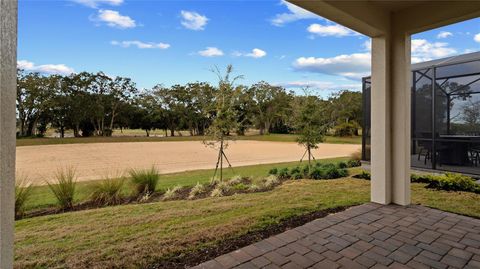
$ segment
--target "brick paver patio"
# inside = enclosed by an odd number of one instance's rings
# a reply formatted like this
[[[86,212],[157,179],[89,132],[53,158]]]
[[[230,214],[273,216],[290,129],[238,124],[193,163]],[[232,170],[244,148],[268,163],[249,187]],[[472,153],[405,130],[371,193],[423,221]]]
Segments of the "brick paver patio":
[[[388,268],[480,268],[480,220],[419,206],[404,207],[392,205],[384,206],[372,203],[368,203],[322,218],[248,246],[199,265],[194,268]]]

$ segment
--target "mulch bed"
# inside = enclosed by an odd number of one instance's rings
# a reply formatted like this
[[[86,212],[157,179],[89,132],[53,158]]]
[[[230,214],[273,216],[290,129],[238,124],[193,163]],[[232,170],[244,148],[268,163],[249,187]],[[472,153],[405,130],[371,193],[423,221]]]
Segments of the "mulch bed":
[[[161,269],[165,268],[172,269],[180,269],[192,267],[220,256],[231,252],[262,240],[272,236],[302,225],[319,218],[322,218],[330,214],[340,212],[345,210],[350,207],[336,207],[289,218],[284,220],[277,224],[269,226],[263,229],[252,231],[238,237],[228,239],[221,241],[218,245],[195,249],[194,251],[188,252],[174,253],[151,265],[146,268],[153,269]]]

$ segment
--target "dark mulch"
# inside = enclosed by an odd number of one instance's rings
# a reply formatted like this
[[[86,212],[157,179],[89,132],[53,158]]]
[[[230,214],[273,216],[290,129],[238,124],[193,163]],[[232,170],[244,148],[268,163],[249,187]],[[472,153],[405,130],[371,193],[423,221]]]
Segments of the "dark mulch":
[[[349,207],[336,207],[289,218],[284,220],[277,224],[260,229],[251,231],[241,236],[224,240],[213,246],[203,247],[187,252],[174,253],[162,259],[145,268],[154,269],[161,269],[165,268],[174,269],[179,269],[188,268],[210,260],[222,255],[260,241],[269,237],[286,231],[305,224],[316,219],[321,218],[333,213],[341,212]]]

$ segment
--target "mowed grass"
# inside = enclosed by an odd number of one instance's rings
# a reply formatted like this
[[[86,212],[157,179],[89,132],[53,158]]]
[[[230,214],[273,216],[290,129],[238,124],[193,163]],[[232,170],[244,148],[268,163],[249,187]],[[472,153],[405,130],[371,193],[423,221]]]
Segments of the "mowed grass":
[[[113,137],[80,137],[76,138],[72,137],[68,138],[25,138],[17,139],[17,147],[26,146],[50,145],[63,144],[75,144],[98,143],[138,142],[161,142],[184,141],[204,141],[204,136],[185,136],[163,137],[128,136],[115,136]],[[257,135],[237,136],[233,139],[240,140],[266,141],[275,142],[296,142],[297,135],[285,134],[271,134],[267,135]],[[361,144],[361,136],[349,137],[341,137],[327,136],[324,143],[347,144]]]
[[[210,182],[211,179],[214,173],[214,169],[208,169],[204,170],[198,170],[167,174],[160,175],[160,179],[157,186],[157,191],[164,191],[167,189],[178,185],[183,186],[194,186],[197,182],[202,183]],[[267,176],[270,169],[276,167],[280,169],[285,167],[290,168],[297,166],[302,166],[306,164],[306,162],[286,162],[288,163],[254,165],[238,167],[233,168],[233,170],[228,168],[224,169],[224,178],[230,178],[236,175],[247,176],[254,178],[265,177]],[[55,206],[56,201],[54,196],[48,187],[49,186],[33,186],[31,197],[26,205],[26,211],[45,208]],[[83,202],[89,199],[92,192],[92,189],[97,181],[77,182],[76,202]],[[128,195],[133,192],[133,188],[129,181],[127,177],[122,191],[124,195]],[[349,158],[334,158],[321,160],[317,161],[321,163],[331,162],[336,163],[341,161],[345,161]]]
[[[265,228],[286,218],[324,209],[366,203],[369,199],[369,181],[349,179],[326,181],[314,181],[310,180],[290,181],[270,192],[245,194],[218,198],[209,198],[192,201],[177,201],[118,206],[21,220],[16,222],[15,247],[15,268],[143,268],[175,252],[188,252],[204,246],[213,245],[227,238],[234,238],[253,230]]]
[[[439,209],[450,212],[473,217],[480,218],[480,194],[477,194],[469,192],[454,192],[440,191],[424,188],[428,184],[416,183],[412,183],[411,187],[412,193],[412,203],[419,204]]]
[[[333,180],[310,180],[288,181],[270,192],[243,194],[219,198],[209,198],[191,201],[177,201],[117,206],[21,220],[16,222],[15,253],[15,268],[143,268],[174,253],[186,253],[202,247],[214,245],[224,240],[239,237],[249,231],[263,229],[290,217],[301,215],[324,209],[361,204],[370,201],[370,181],[348,178]],[[425,189],[425,184],[416,183],[412,185],[412,202],[448,211],[472,216],[480,218],[480,195],[462,192],[448,192]],[[357,167],[351,174],[359,172]]]

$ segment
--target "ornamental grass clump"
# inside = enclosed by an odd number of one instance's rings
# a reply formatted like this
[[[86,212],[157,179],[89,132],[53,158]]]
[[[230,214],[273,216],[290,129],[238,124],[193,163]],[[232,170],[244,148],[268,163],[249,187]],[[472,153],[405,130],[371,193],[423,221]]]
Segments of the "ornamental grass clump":
[[[238,176],[235,176],[231,179],[228,181],[228,185],[232,186],[243,183],[243,178],[241,176],[237,175]]]
[[[28,200],[30,199],[32,191],[32,186],[31,184],[26,177],[21,177],[20,179],[16,181],[15,188],[15,218],[17,219],[23,217],[25,211],[25,207]]]
[[[260,192],[265,191],[265,187],[260,185],[255,184],[251,184],[248,189],[249,192]]]
[[[277,176],[271,175],[269,176],[263,180],[263,184],[266,189],[271,189],[280,184],[281,183],[280,179]]]
[[[94,184],[92,188],[91,201],[100,206],[106,206],[120,204],[123,199],[122,189],[124,185],[124,178],[117,179],[107,178]]]
[[[149,195],[155,192],[160,176],[157,170],[153,166],[149,169],[145,169],[141,170],[132,169],[128,172],[131,178],[131,181],[135,188],[136,194],[137,196],[142,195],[148,194]]]
[[[231,191],[231,186],[224,182],[221,182],[217,184],[215,188],[212,192],[210,196],[213,197],[222,197],[228,195]]]
[[[247,185],[251,184],[252,181],[251,178],[247,177],[235,176],[227,182],[228,185],[233,186],[242,184]]]
[[[191,200],[196,198],[207,193],[207,191],[208,191],[206,186],[197,182],[197,183],[191,190],[189,194],[188,199],[190,199]]]
[[[166,193],[165,191],[163,198],[161,199],[165,201],[178,199],[181,197],[181,193],[182,187],[180,186],[175,186],[175,187],[167,189]]]
[[[60,207],[64,210],[73,208],[76,188],[76,180],[75,169],[71,168],[67,168],[65,169],[60,169],[56,171],[55,178],[55,182],[52,183],[48,182],[46,183],[54,195]]]

